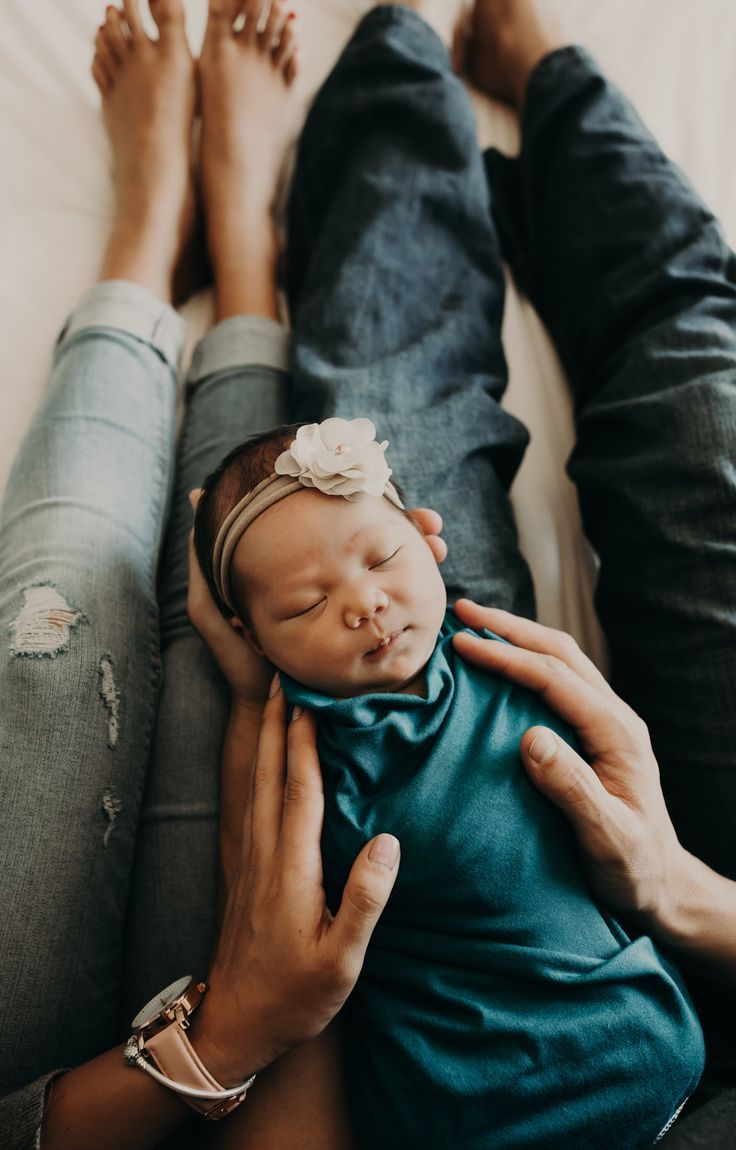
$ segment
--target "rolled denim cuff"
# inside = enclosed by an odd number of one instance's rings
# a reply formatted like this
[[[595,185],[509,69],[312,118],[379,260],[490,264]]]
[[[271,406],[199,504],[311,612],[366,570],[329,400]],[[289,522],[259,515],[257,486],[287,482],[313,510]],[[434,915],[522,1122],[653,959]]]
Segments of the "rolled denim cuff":
[[[207,333],[194,350],[188,380],[189,385],[193,385],[214,374],[243,367],[256,366],[267,367],[284,372],[288,372],[291,341],[290,332],[282,325],[273,320],[257,315],[233,316],[220,322]]]
[[[47,1089],[51,1081],[66,1071],[64,1070],[54,1070],[15,1092],[0,1099],[0,1150],[37,1150],[40,1146],[40,1135]]]
[[[184,344],[187,325],[174,309],[142,285],[121,279],[100,282],[87,292],[69,318],[57,341],[57,347],[82,330],[105,328],[127,333],[150,345],[176,372]]]
[[[561,92],[566,93],[575,89],[592,77],[603,78],[596,60],[589,51],[579,44],[572,43],[555,49],[543,57],[531,72],[527,84],[522,117],[522,132],[526,121],[538,110],[533,106],[539,103],[539,111],[544,112],[551,92],[557,98]]]

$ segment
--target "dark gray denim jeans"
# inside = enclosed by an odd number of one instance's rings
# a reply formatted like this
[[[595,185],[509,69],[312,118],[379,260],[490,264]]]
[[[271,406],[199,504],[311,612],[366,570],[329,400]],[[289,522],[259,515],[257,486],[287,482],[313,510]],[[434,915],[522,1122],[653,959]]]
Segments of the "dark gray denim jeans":
[[[533,615],[531,577],[519,553],[507,492],[527,441],[525,429],[499,406],[507,376],[500,335],[503,296],[501,248],[552,333],[574,388],[578,442],[570,461],[588,534],[602,559],[597,602],[611,648],[613,684],[649,723],[671,808],[684,843],[720,870],[736,877],[736,738],[736,262],[712,216],[586,53],[570,47],[547,57],[529,83],[519,160],[478,152],[471,106],[437,37],[415,13],[397,6],[376,8],[361,23],[311,110],[301,142],[290,204],[288,290],[295,324],[290,377],[280,350],[236,319],[214,328],[196,355],[189,387],[189,414],[174,473],[171,453],[174,356],[156,340],[167,309],[147,333],[109,320],[67,335],[58,349],[50,387],[8,488],[0,532],[0,623],[16,624],[33,585],[52,586],[64,601],[68,628],[57,658],[22,658],[7,640],[0,656],[0,743],[3,747],[0,880],[4,916],[0,945],[6,991],[0,1000],[0,1092],[90,1057],[124,1037],[126,1020],[148,996],[179,974],[205,971],[214,930],[218,766],[227,702],[223,684],[186,619],[187,492],[242,438],[280,420],[369,415],[391,443],[392,464],[410,502],[434,505],[444,516],[450,555],[445,572],[450,591]],[[33,1145],[43,1098],[42,1081],[0,1104],[0,1145]],[[710,1027],[712,1073],[728,1080],[715,1026]],[[168,507],[172,507],[157,592],[153,577]],[[722,1001],[717,1002],[722,1034],[735,1033]]]

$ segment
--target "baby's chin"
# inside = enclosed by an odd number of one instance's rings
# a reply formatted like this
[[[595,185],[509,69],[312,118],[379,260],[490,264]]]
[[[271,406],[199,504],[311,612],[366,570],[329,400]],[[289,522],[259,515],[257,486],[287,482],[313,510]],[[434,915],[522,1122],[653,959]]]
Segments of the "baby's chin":
[[[414,660],[407,666],[397,667],[395,676],[388,668],[385,674],[379,673],[368,674],[363,677],[359,675],[343,680],[335,678],[323,679],[308,673],[303,676],[293,676],[304,686],[325,695],[337,698],[350,698],[375,694],[388,694],[411,693],[419,695],[425,695],[425,672],[431,656],[431,652],[419,660]]]

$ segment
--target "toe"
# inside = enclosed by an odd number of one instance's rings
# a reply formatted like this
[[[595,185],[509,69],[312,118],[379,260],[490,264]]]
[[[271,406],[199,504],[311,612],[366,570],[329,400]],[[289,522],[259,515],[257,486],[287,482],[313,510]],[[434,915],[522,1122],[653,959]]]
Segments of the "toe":
[[[232,0],[209,0],[206,32],[206,36],[220,36],[231,35],[232,25],[240,5]]]
[[[151,14],[157,26],[162,39],[170,35],[182,35],[184,27],[184,11],[180,0],[148,0]]]
[[[296,43],[294,43],[293,50],[287,60],[283,70],[284,78],[289,85],[293,84],[296,79],[298,74],[299,56]]]
[[[263,8],[262,0],[246,0],[241,6],[245,19],[245,23],[242,34],[247,41],[251,42],[255,40],[256,34]]]
[[[287,16],[281,32],[278,44],[273,53],[274,61],[277,65],[285,69],[287,63],[289,59],[296,47],[297,40],[294,26],[295,22],[295,14],[290,11]]]
[[[276,47],[280,38],[286,17],[285,5],[279,0],[272,0],[269,9],[267,19],[263,27],[262,38],[264,47],[269,48]]]
[[[105,35],[108,46],[120,65],[124,60],[128,49],[128,42],[126,34],[123,29],[120,13],[116,7],[108,6],[106,13]]]
[[[109,92],[113,85],[111,77],[101,59],[99,55],[95,55],[92,65],[92,75],[99,89],[103,96]]]
[[[141,22],[138,4],[138,0],[123,0],[123,6],[125,18],[131,35],[131,39],[133,43],[145,37],[145,33]]]
[[[232,36],[234,23],[240,15],[240,10],[243,6],[243,0],[210,0],[207,9],[207,24],[205,30],[205,38],[204,45],[214,45],[227,43]]]
[[[108,74],[113,77],[119,66],[117,57],[110,47],[105,25],[99,27],[95,40],[95,48],[97,56],[100,60]]]

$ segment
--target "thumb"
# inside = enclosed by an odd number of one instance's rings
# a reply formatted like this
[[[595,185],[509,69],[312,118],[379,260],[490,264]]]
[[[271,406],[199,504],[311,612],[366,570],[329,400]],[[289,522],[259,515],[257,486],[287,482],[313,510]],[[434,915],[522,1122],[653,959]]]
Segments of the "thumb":
[[[550,729],[543,727],[532,727],[523,736],[520,748],[523,763],[532,780],[541,792],[564,812],[578,831],[582,834],[601,822],[609,799],[608,793],[594,771],[576,751]]]
[[[362,963],[372,932],[388,900],[398,873],[400,854],[399,841],[391,834],[380,834],[364,846],[357,857],[351,869],[343,894],[340,907],[334,920],[330,934],[336,948],[342,955],[349,955],[355,965],[356,977]]]

